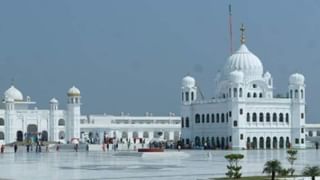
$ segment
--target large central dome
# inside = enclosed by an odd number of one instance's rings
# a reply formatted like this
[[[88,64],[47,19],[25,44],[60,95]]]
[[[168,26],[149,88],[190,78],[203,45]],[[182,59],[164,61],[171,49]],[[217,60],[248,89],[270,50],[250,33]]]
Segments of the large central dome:
[[[238,51],[237,51],[228,58],[227,62],[224,67],[224,74],[226,77],[232,72],[237,70],[238,71],[242,71],[244,74],[244,79],[248,80],[259,79],[262,77],[263,71],[263,66],[259,58],[255,55],[249,51],[245,44],[241,44],[241,45]]]

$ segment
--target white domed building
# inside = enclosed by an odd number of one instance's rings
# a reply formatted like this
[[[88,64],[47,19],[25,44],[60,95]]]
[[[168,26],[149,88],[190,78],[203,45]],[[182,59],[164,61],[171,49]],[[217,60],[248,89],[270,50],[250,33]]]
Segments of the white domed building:
[[[273,80],[270,72],[264,72],[263,64],[259,58],[248,49],[244,42],[244,38],[243,34],[244,28],[241,28],[242,35],[240,48],[229,57],[215,81],[216,88],[213,98],[209,99],[198,98],[199,91],[195,79],[189,76],[182,79],[181,119],[182,131],[181,139],[185,147],[194,147],[205,146],[211,148],[256,149],[273,149],[293,147],[300,148],[305,148],[305,80],[303,75],[299,74],[294,74],[290,76],[288,90],[284,96],[274,96],[273,91]]]
[[[66,110],[60,110],[58,107],[59,103],[56,98],[52,98],[49,102],[50,109],[38,109],[35,102],[33,102],[29,96],[24,97],[22,92],[13,85],[3,94],[2,108],[0,108],[0,144],[6,144],[21,141],[32,141],[34,142],[38,140],[47,141],[60,141],[65,142],[74,138],[80,138],[80,90],[73,86],[67,93],[68,97],[68,105]]]
[[[8,90],[6,90],[3,96],[2,106],[0,106],[0,144],[6,144],[25,141],[31,142],[44,141],[67,143],[77,139],[83,142],[99,144],[104,142],[106,136],[116,143],[121,142],[126,149],[129,147],[123,143],[133,143],[137,148],[143,146],[142,143],[147,143],[155,139],[172,142],[179,140],[180,134],[180,117],[171,113],[167,116],[153,116],[152,113],[148,113],[144,116],[132,116],[122,113],[118,116],[102,114],[94,115],[81,115],[81,92],[77,87],[73,86],[67,92],[67,104],[66,109],[59,109],[59,102],[56,98],[52,98],[49,102],[49,109],[38,109],[35,102],[33,102],[29,96],[24,97],[22,92],[12,85]],[[194,91],[195,81],[193,78],[189,77],[184,80],[184,85]],[[135,147],[131,145],[131,150]]]

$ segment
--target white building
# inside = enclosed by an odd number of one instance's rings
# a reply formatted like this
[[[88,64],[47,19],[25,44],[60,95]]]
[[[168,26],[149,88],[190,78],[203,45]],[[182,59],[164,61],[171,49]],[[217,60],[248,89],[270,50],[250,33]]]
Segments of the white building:
[[[217,76],[215,82],[215,86],[216,90],[213,98],[209,99],[204,99],[199,96],[199,88],[194,78],[190,76],[184,77],[182,81],[182,103],[181,108],[182,124],[182,141],[187,146],[205,146],[222,148],[245,149],[285,148],[290,146],[300,148],[305,148],[305,87],[304,76],[300,74],[293,74],[289,77],[288,90],[285,96],[275,96],[273,93],[273,78],[269,72],[264,72],[263,65],[259,58],[250,51],[245,44],[244,34],[244,28],[242,27],[241,47],[228,58],[225,65]]]
[[[181,118],[171,113],[167,116],[154,116],[150,113],[148,113],[144,116],[134,116],[126,115],[125,116],[123,112],[120,116],[106,115],[90,115],[86,117],[81,118],[81,125],[80,123],[81,133],[83,138],[89,138],[91,142],[97,143],[102,143],[103,138],[106,137],[116,139],[121,142],[125,143],[129,141],[133,143],[141,141],[147,143],[155,139],[163,141],[169,141],[173,142],[178,141],[180,137],[181,127]]]
[[[99,139],[100,144],[105,134],[113,138],[125,138],[133,141],[137,138],[143,138],[148,142],[152,138],[157,137],[166,141],[172,140],[178,140],[180,135],[180,117],[177,117],[172,114],[168,116],[149,116],[152,115],[138,117],[134,116],[117,116],[95,115],[81,116],[81,101],[80,90],[73,86],[67,93],[67,109],[59,109],[59,104],[58,100],[54,98],[49,101],[50,109],[39,109],[35,107],[36,103],[31,101],[31,99],[28,95],[25,99],[22,93],[17,88],[12,85],[4,94],[3,104],[0,108],[0,144],[5,144],[18,141],[31,140],[35,141],[39,139],[43,141],[68,142],[75,138],[80,139],[85,139],[80,136],[91,133]]]

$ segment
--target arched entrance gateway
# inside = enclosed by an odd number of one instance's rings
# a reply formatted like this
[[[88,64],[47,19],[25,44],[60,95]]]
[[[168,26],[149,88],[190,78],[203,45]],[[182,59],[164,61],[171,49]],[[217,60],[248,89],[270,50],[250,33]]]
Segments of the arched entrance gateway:
[[[38,135],[37,137],[38,133],[38,129],[37,125],[33,124],[29,124],[27,127],[27,139],[31,140],[33,142],[37,142],[38,140]]]

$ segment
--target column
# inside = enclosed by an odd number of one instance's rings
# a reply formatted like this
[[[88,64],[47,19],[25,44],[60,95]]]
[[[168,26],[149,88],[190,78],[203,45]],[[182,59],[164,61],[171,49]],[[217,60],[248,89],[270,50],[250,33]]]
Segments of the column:
[[[256,149],[260,149],[260,139],[261,138],[257,137],[257,142]]]
[[[174,140],[174,131],[169,131],[169,140]]]
[[[143,138],[143,131],[138,131],[138,136],[139,138]]]
[[[133,133],[132,131],[128,131],[128,139],[132,144],[133,142],[133,137],[132,139]]]

